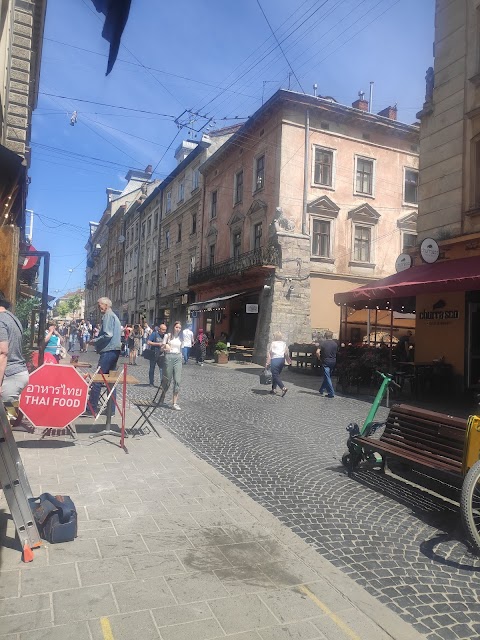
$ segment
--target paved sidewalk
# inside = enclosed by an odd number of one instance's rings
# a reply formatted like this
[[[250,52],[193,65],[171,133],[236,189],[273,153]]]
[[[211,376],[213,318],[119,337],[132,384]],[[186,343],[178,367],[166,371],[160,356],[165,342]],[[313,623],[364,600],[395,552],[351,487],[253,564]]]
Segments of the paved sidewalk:
[[[42,546],[31,564],[23,564],[13,538],[13,524],[7,517],[5,500],[0,496],[0,637],[10,640],[159,640],[203,640],[226,637],[237,640],[360,640],[413,640],[424,637],[323,558],[314,549],[205,462],[196,457],[161,426],[161,440],[154,435],[126,440],[128,455],[118,448],[118,440],[112,437],[107,440],[89,440],[92,421],[79,421],[79,442],[73,445],[66,437],[40,442],[38,436],[15,433],[33,491],[70,494],[79,510],[79,536],[73,543]],[[137,414],[129,410],[128,421],[131,425]]]

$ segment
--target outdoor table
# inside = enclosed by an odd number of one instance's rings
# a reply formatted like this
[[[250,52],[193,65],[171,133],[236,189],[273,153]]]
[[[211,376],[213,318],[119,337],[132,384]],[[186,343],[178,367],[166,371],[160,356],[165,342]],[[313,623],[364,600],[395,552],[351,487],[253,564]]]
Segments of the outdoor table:
[[[415,398],[418,398],[420,390],[424,390],[426,382],[427,382],[429,377],[433,380],[436,378],[442,385],[442,386],[450,380],[452,373],[452,364],[439,361],[431,361],[429,362],[398,362],[397,365],[413,373],[414,385],[414,394]]]
[[[114,398],[113,400],[113,393],[108,400],[106,410],[106,420],[105,429],[100,432],[90,435],[90,439],[102,436],[110,435],[121,436],[121,434],[111,429],[111,424]],[[91,377],[91,384],[96,383],[112,385],[118,382],[124,382],[124,379],[121,372],[114,371],[107,374],[103,374],[99,373],[95,374]],[[139,380],[128,373],[125,377],[125,383],[133,385],[139,384]]]

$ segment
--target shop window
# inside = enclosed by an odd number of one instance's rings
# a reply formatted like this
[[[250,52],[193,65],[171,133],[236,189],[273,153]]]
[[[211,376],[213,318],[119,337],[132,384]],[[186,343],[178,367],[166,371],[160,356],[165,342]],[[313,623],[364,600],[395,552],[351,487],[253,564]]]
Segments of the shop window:
[[[322,220],[314,219],[312,222],[312,255],[319,257],[330,258],[331,227],[331,222]]]

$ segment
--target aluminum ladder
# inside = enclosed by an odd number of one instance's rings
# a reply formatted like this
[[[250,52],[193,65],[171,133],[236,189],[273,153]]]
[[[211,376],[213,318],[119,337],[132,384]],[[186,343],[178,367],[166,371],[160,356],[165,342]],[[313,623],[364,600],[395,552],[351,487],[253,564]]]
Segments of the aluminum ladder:
[[[23,551],[23,561],[28,562],[34,559],[32,549],[41,546],[41,539],[34,518],[29,500],[33,498],[31,489],[18,449],[17,445],[12,433],[10,424],[3,404],[0,399],[0,484],[5,496]]]

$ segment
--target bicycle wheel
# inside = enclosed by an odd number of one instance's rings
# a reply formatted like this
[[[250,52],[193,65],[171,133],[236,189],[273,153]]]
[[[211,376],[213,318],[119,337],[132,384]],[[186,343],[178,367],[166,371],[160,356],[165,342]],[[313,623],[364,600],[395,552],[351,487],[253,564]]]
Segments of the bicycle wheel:
[[[461,515],[464,528],[468,538],[477,553],[480,553],[480,461],[477,461],[470,469],[465,478],[462,486],[460,506],[461,506]]]

